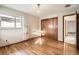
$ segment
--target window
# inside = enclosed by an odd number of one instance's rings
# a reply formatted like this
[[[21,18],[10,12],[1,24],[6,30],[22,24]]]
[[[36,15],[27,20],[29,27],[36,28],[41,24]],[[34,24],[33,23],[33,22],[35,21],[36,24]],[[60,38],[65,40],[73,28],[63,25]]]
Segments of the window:
[[[22,18],[20,17],[14,17],[5,15],[1,15],[0,13],[0,27],[3,28],[21,28],[22,26],[22,20],[21,22]]]
[[[15,24],[14,19],[9,18],[5,17],[1,17],[1,27],[6,28],[14,28],[15,26]]]

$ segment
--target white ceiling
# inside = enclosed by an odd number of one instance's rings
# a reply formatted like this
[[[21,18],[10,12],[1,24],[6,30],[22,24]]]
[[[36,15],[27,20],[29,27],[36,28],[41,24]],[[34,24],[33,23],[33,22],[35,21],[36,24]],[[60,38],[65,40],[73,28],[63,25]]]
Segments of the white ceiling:
[[[71,4],[71,6],[66,8],[64,6],[67,4],[41,4],[40,7],[40,13],[37,13],[37,9],[36,5],[32,4],[5,4],[2,6],[5,6],[13,9],[27,13],[37,16],[41,17],[42,16],[48,15],[48,14],[60,12],[64,11],[75,8],[75,7],[79,5],[76,4]]]

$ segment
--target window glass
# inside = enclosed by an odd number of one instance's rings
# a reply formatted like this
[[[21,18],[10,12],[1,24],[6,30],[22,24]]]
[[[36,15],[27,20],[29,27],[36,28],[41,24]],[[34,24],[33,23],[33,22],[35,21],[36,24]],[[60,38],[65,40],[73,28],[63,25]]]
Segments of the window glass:
[[[21,18],[16,18],[16,28],[21,28]]]
[[[0,15],[0,27],[3,28],[21,28],[22,26],[22,18],[20,17],[15,17],[7,15],[1,14]]]
[[[15,26],[15,24],[14,19],[6,17],[1,17],[1,27],[6,28],[14,28]]]

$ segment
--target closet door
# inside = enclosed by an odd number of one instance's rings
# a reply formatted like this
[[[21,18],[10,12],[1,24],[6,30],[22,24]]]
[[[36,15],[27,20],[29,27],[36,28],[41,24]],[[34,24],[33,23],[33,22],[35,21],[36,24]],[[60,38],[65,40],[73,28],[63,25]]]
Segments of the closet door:
[[[55,18],[43,19],[41,22],[41,27],[42,31],[45,31],[44,35],[42,36],[55,40],[59,39],[58,38],[58,18],[56,16]]]

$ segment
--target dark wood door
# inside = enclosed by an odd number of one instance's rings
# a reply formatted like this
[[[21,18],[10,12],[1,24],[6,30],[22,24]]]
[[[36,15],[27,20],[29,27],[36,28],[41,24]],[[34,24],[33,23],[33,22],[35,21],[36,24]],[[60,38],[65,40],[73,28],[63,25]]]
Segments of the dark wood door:
[[[79,49],[79,14],[77,14],[77,33],[76,31],[77,37],[77,41],[76,39],[77,43],[76,46],[77,44],[77,49]]]
[[[46,38],[50,38],[56,40],[58,39],[58,18],[56,16],[55,18],[45,19],[41,20],[41,30],[45,32],[43,36],[48,37]]]

